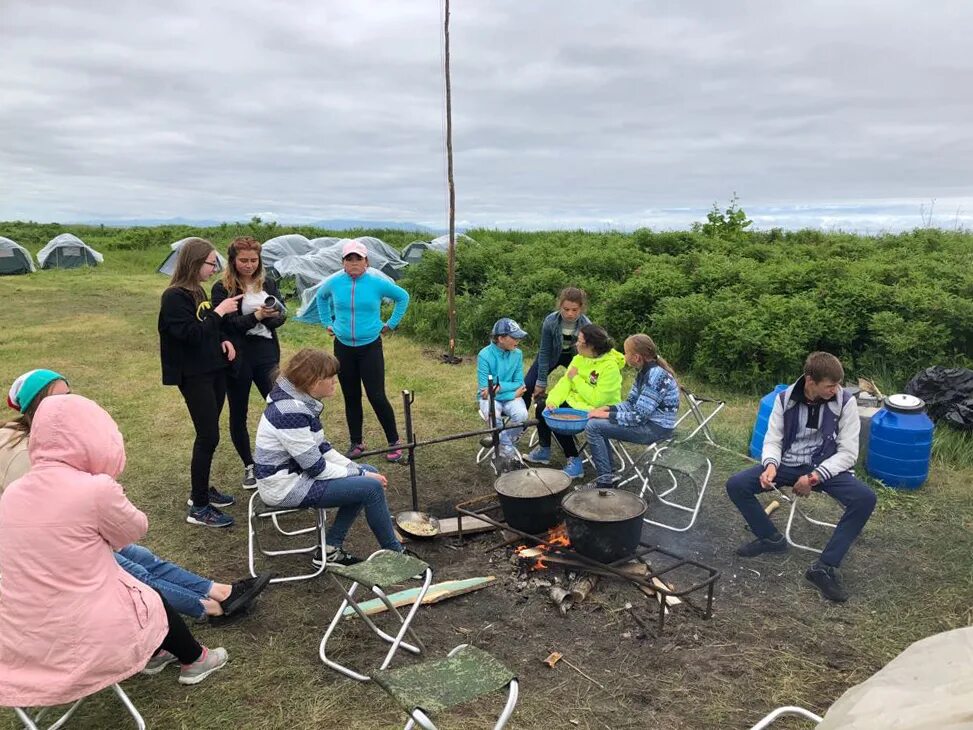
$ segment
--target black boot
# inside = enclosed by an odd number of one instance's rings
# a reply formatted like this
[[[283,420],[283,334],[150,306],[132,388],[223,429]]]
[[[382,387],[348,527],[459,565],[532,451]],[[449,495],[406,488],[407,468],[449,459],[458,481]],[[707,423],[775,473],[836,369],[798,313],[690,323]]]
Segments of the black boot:
[[[783,535],[778,534],[775,538],[759,538],[750,542],[740,546],[736,551],[737,555],[743,557],[753,557],[765,553],[780,553],[788,551],[788,545]]]
[[[816,561],[806,571],[805,578],[816,587],[824,598],[836,602],[845,602],[848,598],[848,594],[843,585],[836,567],[826,565]]]

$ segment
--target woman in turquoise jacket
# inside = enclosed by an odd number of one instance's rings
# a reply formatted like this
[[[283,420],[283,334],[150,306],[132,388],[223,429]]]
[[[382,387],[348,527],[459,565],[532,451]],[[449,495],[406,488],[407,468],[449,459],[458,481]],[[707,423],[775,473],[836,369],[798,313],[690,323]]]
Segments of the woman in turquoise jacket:
[[[367,248],[358,240],[349,240],[342,248],[343,271],[333,275],[323,282],[317,293],[317,307],[323,324],[334,338],[334,353],[340,364],[338,378],[342,392],[351,444],[347,457],[355,458],[366,450],[363,439],[362,387],[381,425],[390,447],[397,447],[400,443],[394,412],[385,391],[385,368],[382,335],[395,329],[408,309],[409,295],[406,291],[368,268]],[[381,320],[381,306],[383,298],[390,298],[395,304],[392,314],[386,323]],[[385,455],[390,462],[402,459],[402,448],[395,448]]]

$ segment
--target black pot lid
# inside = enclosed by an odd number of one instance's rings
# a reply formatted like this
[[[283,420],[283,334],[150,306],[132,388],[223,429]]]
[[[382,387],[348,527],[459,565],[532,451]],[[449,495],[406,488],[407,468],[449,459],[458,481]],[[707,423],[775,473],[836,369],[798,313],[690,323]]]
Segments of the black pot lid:
[[[886,397],[885,404],[888,409],[900,412],[922,412],[925,408],[925,402],[921,399],[915,396],[908,394],[897,394]]]
[[[501,495],[514,498],[534,498],[560,494],[567,489],[572,482],[572,478],[560,470],[547,468],[531,468],[527,469],[519,469],[504,473],[495,482],[495,490]]]
[[[619,522],[642,516],[647,509],[647,504],[642,498],[625,490],[605,488],[597,488],[574,492],[563,500],[562,507],[568,514],[580,519],[597,522]]]

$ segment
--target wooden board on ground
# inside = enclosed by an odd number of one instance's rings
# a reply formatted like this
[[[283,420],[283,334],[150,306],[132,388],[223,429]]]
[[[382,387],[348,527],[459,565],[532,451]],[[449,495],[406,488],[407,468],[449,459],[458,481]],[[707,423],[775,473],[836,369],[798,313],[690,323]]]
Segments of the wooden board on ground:
[[[459,580],[447,581],[431,585],[422,600],[423,605],[436,603],[446,599],[479,590],[496,581],[496,576],[486,576]],[[388,595],[389,600],[396,608],[413,605],[420,592],[420,588],[413,588]],[[373,615],[386,611],[387,607],[379,598],[361,602],[359,606],[366,615]],[[343,617],[357,615],[353,608],[347,607],[343,613]]]
[[[481,519],[463,516],[463,535],[475,534],[498,529],[495,526]],[[432,538],[453,536],[459,534],[459,517],[451,517],[449,518],[439,518],[440,530],[439,534]],[[408,536],[403,535],[398,529],[394,529],[400,542],[404,542],[409,541]]]

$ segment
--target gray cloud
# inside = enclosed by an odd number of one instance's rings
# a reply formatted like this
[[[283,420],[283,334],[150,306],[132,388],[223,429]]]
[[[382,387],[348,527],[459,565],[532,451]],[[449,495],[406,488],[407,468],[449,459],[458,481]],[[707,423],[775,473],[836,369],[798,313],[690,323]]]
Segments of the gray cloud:
[[[459,219],[469,224],[527,227],[679,227],[701,218],[714,200],[725,201],[734,190],[760,227],[808,225],[876,230],[921,225],[920,205],[935,198],[938,224],[973,226],[973,142],[967,128],[973,115],[973,60],[962,34],[973,22],[973,6],[963,2],[651,3],[514,2],[454,3],[452,29],[454,136]],[[393,2],[317,3],[311,0],[171,2],[164,8],[130,1],[5,0],[0,12],[0,219],[81,220],[102,217],[244,218],[258,211],[288,222],[336,217],[412,220],[442,226],[445,209],[440,21],[437,5]]]

